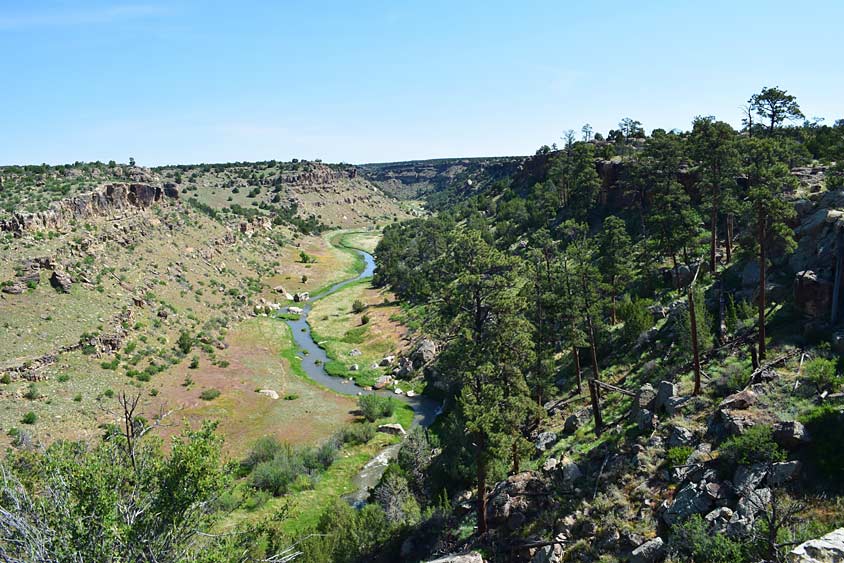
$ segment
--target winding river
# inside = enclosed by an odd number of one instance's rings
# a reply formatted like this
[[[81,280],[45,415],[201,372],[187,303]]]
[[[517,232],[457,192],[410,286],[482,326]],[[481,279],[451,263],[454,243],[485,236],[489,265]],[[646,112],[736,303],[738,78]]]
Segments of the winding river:
[[[364,259],[365,267],[359,275],[334,284],[327,289],[312,297],[310,301],[302,304],[303,311],[297,320],[286,320],[292,331],[294,343],[303,351],[301,366],[308,377],[319,384],[341,394],[354,395],[374,393],[399,399],[410,405],[415,413],[414,424],[427,427],[432,424],[441,410],[440,403],[422,395],[411,397],[404,395],[397,395],[387,390],[374,391],[364,389],[348,379],[332,376],[325,371],[324,364],[330,360],[325,351],[313,339],[308,321],[308,317],[314,301],[335,293],[350,284],[372,276],[375,270],[375,261],[372,255],[359,249],[352,249]],[[394,444],[386,448],[368,462],[354,480],[357,491],[345,497],[354,505],[359,507],[366,501],[370,488],[377,484],[387,465],[398,454],[399,444]]]

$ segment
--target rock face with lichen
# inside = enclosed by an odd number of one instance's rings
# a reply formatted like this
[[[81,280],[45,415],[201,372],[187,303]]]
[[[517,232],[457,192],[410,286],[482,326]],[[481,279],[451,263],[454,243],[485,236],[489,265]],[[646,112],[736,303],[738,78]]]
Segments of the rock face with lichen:
[[[788,563],[839,563],[844,561],[844,528],[840,528],[818,539],[810,540],[801,544],[795,548],[788,554],[787,559]]]

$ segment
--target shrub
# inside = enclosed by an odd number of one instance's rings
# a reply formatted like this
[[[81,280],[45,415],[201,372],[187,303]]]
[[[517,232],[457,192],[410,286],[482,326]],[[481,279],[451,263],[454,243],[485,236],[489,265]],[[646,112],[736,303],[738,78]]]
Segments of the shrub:
[[[8,373],[4,373],[2,377],[0,377],[0,383],[5,384],[9,384],[12,382],[11,375]]]
[[[37,421],[38,417],[37,416],[33,411],[29,411],[22,417],[21,422],[25,424],[33,424]]]
[[[669,544],[669,550],[672,554],[679,555],[678,560],[685,561],[695,561],[711,563],[735,563],[744,561],[748,558],[747,548],[742,543],[733,540],[724,534],[709,534],[707,524],[700,514],[695,514],[685,522],[674,526]]]
[[[200,397],[202,400],[209,401],[216,399],[222,393],[217,389],[212,388],[210,389],[206,389],[201,392]]]
[[[826,391],[833,391],[844,382],[844,378],[838,375],[835,361],[827,358],[817,357],[807,362],[804,366],[804,371],[807,381],[814,385],[819,393]]]
[[[366,304],[364,303],[360,300],[355,300],[352,305],[352,311],[357,314],[358,314],[362,312],[366,309]]]
[[[199,357],[197,356],[193,356],[189,365],[189,369],[197,369],[199,366]]]
[[[623,341],[629,344],[635,343],[640,335],[644,332],[650,329],[653,325],[653,318],[651,314],[648,310],[648,302],[643,299],[639,299],[631,300],[628,296],[618,305],[618,313],[620,318],[624,321],[624,325],[621,331],[621,337]]]
[[[332,360],[325,363],[324,367],[327,373],[332,376],[339,377],[345,377],[347,374],[347,370],[346,366],[341,361]]]
[[[375,426],[370,423],[361,423],[357,424],[352,424],[344,428],[340,433],[340,440],[344,443],[355,445],[365,444],[371,440],[375,435]]]
[[[81,394],[77,394],[73,397],[73,401],[76,402],[81,402],[82,398],[82,396]]]
[[[364,314],[361,318],[361,324],[363,325],[367,325],[370,321],[371,320],[369,315],[368,314]]]
[[[269,436],[263,436],[256,441],[245,459],[240,464],[247,469],[252,469],[260,463],[271,460],[275,457],[277,453],[281,451],[284,447],[275,437]]]
[[[108,398],[113,398],[114,396],[114,391],[111,389],[106,389],[103,393],[104,396]]]
[[[757,425],[749,428],[744,434],[727,439],[720,447],[720,458],[730,466],[781,461],[785,459],[785,453],[774,441],[772,427],[765,425]]]
[[[186,356],[191,350],[194,344],[194,338],[186,331],[182,331],[177,342],[177,346],[180,351]]]
[[[367,394],[359,397],[358,402],[359,409],[363,415],[368,421],[373,422],[380,418],[385,418],[393,415],[395,408],[395,403],[393,399],[389,397],[385,397],[374,394]]]
[[[666,456],[666,461],[670,467],[683,466],[688,458],[694,450],[691,446],[677,446],[669,449]]]
[[[35,383],[30,383],[24,395],[25,398],[32,400],[37,400],[42,396]]]
[[[288,401],[296,400],[298,397],[298,395],[294,393],[289,393],[291,394],[286,394],[283,398]]]

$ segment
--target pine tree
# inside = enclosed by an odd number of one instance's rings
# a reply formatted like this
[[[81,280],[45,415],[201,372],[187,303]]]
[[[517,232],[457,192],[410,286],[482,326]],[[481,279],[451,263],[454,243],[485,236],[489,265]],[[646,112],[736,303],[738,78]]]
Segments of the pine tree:
[[[617,317],[616,306],[618,297],[625,287],[631,280],[634,275],[632,249],[632,242],[626,228],[624,221],[612,214],[605,219],[598,238],[598,268],[610,293],[610,318],[613,325],[617,323]]]

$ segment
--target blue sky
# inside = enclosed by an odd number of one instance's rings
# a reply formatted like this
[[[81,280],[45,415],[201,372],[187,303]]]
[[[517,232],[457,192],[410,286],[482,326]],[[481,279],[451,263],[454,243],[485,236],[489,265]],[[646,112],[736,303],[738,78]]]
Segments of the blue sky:
[[[779,85],[797,96],[805,114],[833,120],[844,117],[843,2],[714,1],[698,2],[601,1],[338,1],[196,2],[185,0],[137,2],[51,2],[0,0],[0,164],[135,159],[141,164],[304,158],[357,163],[443,157],[527,154],[588,122],[604,134],[626,115],[642,121],[646,128],[687,128],[695,114],[713,115],[739,125],[741,104],[764,85]]]

